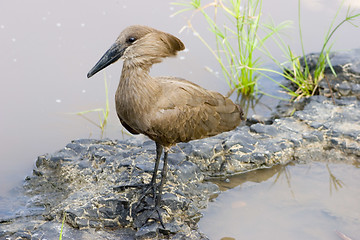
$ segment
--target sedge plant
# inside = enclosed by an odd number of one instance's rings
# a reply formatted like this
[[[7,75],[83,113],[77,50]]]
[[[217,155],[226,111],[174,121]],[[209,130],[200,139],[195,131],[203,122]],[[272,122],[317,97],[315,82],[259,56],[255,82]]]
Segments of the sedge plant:
[[[343,0],[335,15],[325,36],[322,48],[319,54],[315,68],[311,72],[305,53],[301,25],[301,19],[300,0],[298,0],[298,13],[299,31],[302,53],[300,56],[295,55],[291,49],[285,42],[280,35],[280,31],[289,26],[290,22],[286,21],[276,25],[273,23],[267,24],[260,22],[262,4],[262,0],[244,0],[242,5],[240,0],[215,0],[205,5],[201,5],[201,0],[191,0],[188,2],[177,2],[172,4],[184,7],[173,15],[188,11],[193,11],[193,14],[189,20],[187,25],[210,51],[213,55],[221,67],[224,76],[228,84],[232,91],[236,90],[244,95],[251,95],[257,88],[257,79],[262,76],[274,81],[284,89],[292,98],[295,101],[303,97],[311,96],[317,93],[319,83],[324,77],[324,71],[328,65],[332,72],[336,76],[330,60],[330,51],[333,44],[330,44],[330,40],[334,34],[344,23],[348,22],[357,27],[353,22],[360,14],[354,14],[349,6],[345,18],[336,25],[335,22],[344,4],[345,0]],[[215,35],[216,48],[213,48],[211,44],[202,37],[194,28],[191,20],[197,13],[201,13],[208,25],[210,30]],[[282,63],[275,59],[266,47],[265,43],[268,39],[272,39],[285,54],[287,61]],[[281,71],[265,68],[261,68],[261,63],[258,57],[255,57],[258,52],[264,53],[274,62],[280,67]],[[291,82],[294,88],[282,84],[269,77],[268,73],[274,73],[282,76]],[[230,24],[224,23],[221,26],[216,20],[220,11],[226,16]],[[213,19],[208,13],[207,9],[211,7],[214,9]],[[262,94],[269,95],[267,93],[260,91]]]
[[[260,75],[258,71],[262,65],[257,54],[261,52],[261,49],[265,42],[277,32],[288,26],[289,22],[280,24],[260,38],[259,32],[263,27],[260,22],[262,7],[262,0],[247,0],[242,2],[241,0],[231,0],[227,1],[221,0],[215,0],[203,6],[200,0],[190,0],[190,2],[177,2],[172,4],[184,7],[173,15],[188,11],[193,11],[193,15],[188,21],[187,28],[190,28],[201,41],[210,51],[220,65],[223,74],[229,86],[232,90],[236,90],[246,96],[252,95],[257,88],[257,81]],[[216,47],[214,47],[198,33],[193,25],[191,20],[197,13],[201,13],[208,25],[209,29],[215,36]],[[217,18],[224,17],[228,20],[218,24]],[[214,12],[213,18],[208,12],[208,8],[213,8]]]
[[[77,115],[81,116],[91,123],[100,128],[101,132],[101,136],[103,136],[104,131],[108,121],[109,111],[109,101],[108,92],[107,79],[105,73],[104,76],[104,81],[105,89],[106,103],[105,108],[99,108],[88,110],[83,111],[76,113]],[[86,116],[85,115],[92,112],[97,112],[99,117],[99,121],[98,123],[94,121]]]
[[[64,211],[63,216],[62,222],[59,238],[59,240],[62,240],[63,233],[63,229],[65,222],[66,218],[66,214]]]
[[[301,9],[300,0],[298,0],[298,9],[299,39],[300,37],[302,55],[296,56],[291,49],[275,31],[276,37],[275,41],[285,54],[288,60],[284,63],[279,62],[268,54],[277,65],[282,69],[283,73],[280,74],[290,81],[293,87],[287,87],[280,84],[292,98],[293,102],[299,99],[317,94],[320,81],[325,78],[324,72],[327,65],[336,77],[336,73],[332,65],[330,59],[330,52],[333,45],[329,43],[334,34],[343,24],[347,22],[358,28],[358,26],[354,24],[353,20],[360,16],[360,13],[354,14],[349,5],[345,17],[335,26],[335,22],[338,17],[340,12],[343,7],[345,1],[343,0],[336,12],[325,35],[323,44],[317,58],[315,67],[311,70],[305,52],[304,44],[301,25]],[[266,27],[271,30],[275,27],[270,24]],[[264,49],[269,53],[269,52],[265,47]]]

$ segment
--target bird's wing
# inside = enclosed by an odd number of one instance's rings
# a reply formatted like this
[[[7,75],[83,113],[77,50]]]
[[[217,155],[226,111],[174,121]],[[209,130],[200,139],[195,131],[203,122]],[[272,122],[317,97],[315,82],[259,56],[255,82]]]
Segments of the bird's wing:
[[[147,134],[154,140],[164,145],[172,145],[178,142],[186,142],[192,140],[213,136],[222,132],[231,130],[240,124],[241,118],[241,113],[237,106],[229,99],[219,93],[207,90],[195,84],[185,80],[176,78],[163,77],[157,79],[163,82],[162,94],[159,98],[151,113],[151,127]]]

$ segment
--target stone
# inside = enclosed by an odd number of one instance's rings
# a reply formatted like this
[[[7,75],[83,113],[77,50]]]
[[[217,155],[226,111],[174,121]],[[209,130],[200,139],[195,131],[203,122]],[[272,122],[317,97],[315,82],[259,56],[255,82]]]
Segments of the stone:
[[[307,133],[303,133],[302,136],[303,139],[309,142],[315,142],[322,141],[323,139],[323,135],[319,132],[305,132]]]
[[[185,183],[192,180],[195,180],[198,174],[200,174],[200,170],[198,166],[194,163],[188,161],[184,161],[181,163],[173,167],[175,169],[174,173],[177,174],[179,179],[181,179],[181,181]]]
[[[278,129],[271,125],[265,125],[258,123],[257,124],[251,125],[250,130],[251,131],[256,133],[260,133],[272,136],[276,136],[278,133]]]
[[[165,225],[165,229],[156,221],[150,220],[146,223],[150,214],[156,220],[156,214],[151,207],[155,201],[150,190],[144,199],[139,198],[145,192],[145,187],[129,188],[123,187],[130,184],[141,184],[150,182],[154,165],[155,151],[155,144],[147,138],[136,136],[124,141],[110,140],[81,139],[73,141],[57,152],[39,156],[31,176],[26,177],[23,187],[25,205],[15,214],[0,219],[0,238],[19,239],[57,239],[63,214],[66,214],[65,232],[69,239],[147,239],[151,238],[182,239],[208,239],[197,228],[197,223],[201,216],[201,209],[206,208],[210,200],[221,193],[217,185],[205,180],[220,176],[225,178],[230,175],[286,163],[295,160],[303,162],[324,159],[331,161],[358,161],[360,154],[360,105],[359,101],[360,85],[360,49],[344,53],[331,54],[331,60],[339,76],[334,78],[327,67],[326,73],[330,86],[323,80],[320,84],[320,92],[334,93],[335,98],[328,98],[324,96],[314,96],[303,99],[295,104],[283,103],[273,115],[279,118],[263,119],[259,116],[254,116],[244,125],[232,131],[209,138],[185,143],[180,143],[172,148],[169,154],[169,167],[168,178],[163,191],[161,213]],[[309,64],[316,64],[316,53],[309,56]]]
[[[172,211],[181,210],[184,208],[184,203],[185,205],[186,201],[184,198],[185,197],[181,197],[175,194],[169,193],[165,193],[164,195],[163,193],[162,200],[163,204],[170,208]]]
[[[88,228],[89,226],[89,219],[85,218],[76,218],[75,221],[76,221],[76,225],[77,225],[79,229]]]
[[[159,227],[157,223],[153,223],[149,225],[146,225],[142,227],[136,232],[135,237],[137,239],[153,239],[157,238],[158,234],[158,227]]]
[[[32,238],[31,235],[28,231],[18,231],[20,232],[16,232],[14,235],[14,239],[29,240],[33,239]]]
[[[259,123],[268,125],[273,123],[273,119],[271,118],[258,115],[252,115],[251,117],[246,119],[246,125],[250,126],[254,124]]]

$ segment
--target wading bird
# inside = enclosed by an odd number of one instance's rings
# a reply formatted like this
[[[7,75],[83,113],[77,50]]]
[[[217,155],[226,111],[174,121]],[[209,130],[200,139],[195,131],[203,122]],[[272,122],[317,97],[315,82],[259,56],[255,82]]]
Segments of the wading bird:
[[[240,124],[242,116],[242,110],[229,99],[219,93],[207,90],[193,83],[183,79],[174,77],[152,77],[148,74],[153,64],[161,62],[163,58],[177,55],[178,51],[184,50],[184,45],[179,39],[172,35],[146,26],[134,25],[123,30],[115,42],[90,71],[87,75],[88,79],[98,72],[119,59],[123,59],[123,66],[120,81],[115,95],[116,111],[122,125],[132,134],[144,134],[156,142],[156,158],[153,176],[148,188],[152,188],[155,202],[154,210],[158,213],[160,222],[163,226],[159,210],[161,202],[161,196],[167,173],[167,157],[170,147],[177,143],[200,139],[216,135],[223,132],[232,130]],[[163,168],[161,174],[161,181],[157,190],[156,181],[159,163],[164,148]]]

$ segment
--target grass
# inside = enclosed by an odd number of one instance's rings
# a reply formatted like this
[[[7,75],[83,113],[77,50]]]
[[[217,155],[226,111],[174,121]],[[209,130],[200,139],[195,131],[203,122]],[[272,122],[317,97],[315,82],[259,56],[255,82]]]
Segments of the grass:
[[[257,84],[258,77],[263,76],[275,82],[279,85],[291,96],[293,101],[299,100],[301,98],[317,94],[319,82],[324,78],[325,67],[329,66],[333,74],[337,76],[331,64],[329,54],[333,44],[330,44],[330,40],[334,34],[344,23],[348,22],[357,27],[353,22],[360,14],[354,14],[349,6],[345,18],[336,25],[335,22],[344,4],[344,0],[341,3],[333,19],[325,36],[321,50],[314,71],[310,71],[310,68],[306,58],[301,27],[301,11],[300,0],[298,0],[298,12],[299,32],[301,44],[302,55],[297,57],[281,37],[280,33],[291,24],[288,20],[278,25],[273,23],[267,24],[260,22],[260,18],[262,13],[262,0],[230,0],[225,2],[225,0],[215,0],[203,6],[200,0],[191,0],[187,2],[177,2],[171,4],[183,7],[183,9],[177,11],[174,15],[189,11],[193,12],[186,27],[191,29],[204,45],[208,48],[219,64],[226,80],[232,91],[236,90],[246,96],[250,96],[256,91],[271,96],[265,92],[259,91]],[[216,47],[214,47],[198,33],[192,23],[192,19],[199,12],[205,19],[210,30],[215,37],[215,43]],[[273,57],[266,44],[270,39],[274,41],[287,57],[287,61],[283,64]],[[272,69],[262,68],[258,53],[263,53],[281,68],[281,72]],[[294,88],[286,86],[272,79],[267,73],[275,73],[290,81]],[[216,20],[224,15],[226,20],[221,26]],[[209,8],[213,8],[213,17],[208,12]]]
[[[105,128],[107,124],[109,115],[109,100],[108,91],[106,74],[104,72],[104,82],[105,88],[106,104],[105,108],[99,108],[77,112],[76,114],[84,118],[91,123],[100,128],[101,132],[101,137],[103,136]],[[99,121],[98,123],[92,120],[86,116],[85,115],[92,112],[97,112],[99,117]]]
[[[89,110],[87,110],[75,113],[76,114],[82,117],[89,122],[98,127],[101,131],[101,138],[103,138],[106,126],[107,126],[109,118],[109,111],[110,113],[109,106],[109,98],[107,80],[105,72],[104,75],[104,81],[105,95],[106,99],[105,108],[97,108]],[[97,122],[86,116],[86,115],[90,113],[95,113],[93,112],[98,113],[98,122]],[[131,134],[125,131],[123,126],[122,126],[121,131],[122,136],[126,135],[131,136]]]
[[[290,63],[290,67],[284,67],[285,78],[287,78],[295,86],[296,90],[286,89],[288,94],[292,96],[294,101],[298,100],[301,98],[315,95],[318,91],[319,82],[324,78],[324,71],[328,65],[332,72],[336,77],[336,73],[332,66],[329,55],[333,44],[329,44],[330,40],[334,34],[344,23],[348,22],[357,27],[352,21],[356,18],[360,16],[360,14],[353,14],[349,5],[346,15],[336,26],[335,23],[344,4],[344,0],[341,3],[331,23],[325,36],[323,44],[317,60],[317,62],[313,71],[311,71],[307,60],[304,47],[301,23],[301,9],[300,0],[298,0],[298,10],[299,30],[300,42],[301,40],[302,57],[303,63],[300,61],[300,57],[294,55],[289,46],[288,49],[288,58]]]
[[[275,82],[282,87],[291,98],[292,101],[296,101],[304,97],[312,96],[318,93],[319,82],[324,79],[327,80],[324,74],[326,66],[328,66],[336,77],[336,73],[332,65],[330,59],[330,52],[333,45],[329,43],[334,34],[344,23],[348,22],[354,26],[357,27],[353,22],[354,19],[360,16],[360,14],[354,14],[350,7],[348,7],[346,15],[336,26],[335,23],[344,4],[344,0],[341,3],[325,35],[322,47],[319,54],[316,64],[313,70],[311,70],[306,57],[301,24],[301,9],[300,0],[298,0],[298,19],[299,35],[301,46],[302,55],[298,56],[294,54],[290,47],[276,31],[272,31],[277,27],[272,23],[264,25],[272,32],[276,33],[272,39],[282,51],[287,58],[286,62],[282,63],[273,57],[268,49],[264,46],[264,53],[282,70],[281,72],[268,69],[263,69],[264,73],[268,71],[281,75],[290,82],[292,86],[286,86],[278,82]]]
[[[59,237],[59,240],[62,240],[63,230],[63,229],[65,222],[66,218],[66,214],[64,211],[63,215],[63,219],[62,222],[61,229]]]
[[[257,81],[261,75],[258,71],[261,67],[260,58],[256,56],[263,51],[262,48],[266,41],[281,30],[288,26],[290,22],[284,22],[273,28],[262,37],[259,31],[265,27],[260,23],[262,7],[262,0],[246,0],[244,5],[240,0],[230,0],[226,2],[222,0],[215,0],[205,5],[201,5],[201,0],[192,0],[189,2],[178,2],[172,4],[184,7],[173,15],[193,10],[193,14],[189,20],[186,27],[191,29],[200,40],[210,51],[221,67],[222,72],[230,88],[235,89],[240,93],[247,96],[252,95],[257,89]],[[215,37],[215,48],[198,33],[192,23],[192,18],[199,12],[205,19],[210,30]],[[210,7],[214,10],[213,17],[208,13]],[[227,19],[222,23],[215,21],[219,18]]]

